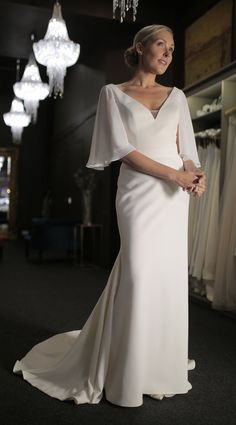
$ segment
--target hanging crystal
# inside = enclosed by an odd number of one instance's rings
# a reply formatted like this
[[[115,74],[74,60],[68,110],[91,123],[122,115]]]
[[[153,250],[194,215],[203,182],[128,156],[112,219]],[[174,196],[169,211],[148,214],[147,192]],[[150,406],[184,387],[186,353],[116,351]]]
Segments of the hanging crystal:
[[[116,10],[119,6],[120,10],[120,22],[122,23],[125,18],[126,14],[131,7],[132,7],[133,11],[133,21],[137,20],[136,19],[137,10],[138,6],[138,1],[140,0],[113,0],[113,17],[115,20],[115,16]]]
[[[66,24],[62,17],[60,5],[58,1],[54,6],[52,18],[50,19],[45,37],[41,40],[33,44],[33,47],[36,59],[39,63],[47,67],[47,75],[49,76],[50,96],[53,92],[55,97],[58,95],[62,97],[64,88],[64,78],[66,74],[66,68],[75,64],[79,56],[80,50],[80,45],[73,42],[69,39]]]
[[[11,130],[13,139],[13,143],[18,144],[20,144],[22,135],[23,127],[25,127],[29,125],[31,117],[26,113],[25,112],[23,103],[20,99],[14,98],[13,102],[12,100],[11,108],[10,112],[6,113],[3,114],[3,118],[6,125],[11,127]]]
[[[5,157],[1,156],[0,157],[0,173],[3,166],[5,159]]]
[[[25,109],[27,113],[31,115],[34,123],[36,122],[37,118],[37,111],[39,104],[39,100],[43,100],[48,96],[49,92],[49,85],[42,82],[37,64],[34,57],[33,52],[30,57],[22,78],[20,82],[16,82],[13,87],[14,92],[17,97],[24,100]]]

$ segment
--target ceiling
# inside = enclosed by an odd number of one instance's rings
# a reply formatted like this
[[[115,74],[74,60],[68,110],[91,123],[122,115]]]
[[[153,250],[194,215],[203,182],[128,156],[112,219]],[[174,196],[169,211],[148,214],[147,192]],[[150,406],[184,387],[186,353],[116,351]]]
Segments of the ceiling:
[[[114,20],[112,14],[112,0],[61,0],[62,12],[64,18],[67,24],[70,38],[74,41],[81,43],[85,41],[96,45],[100,40],[108,42],[115,42],[115,37],[131,37],[141,26],[156,23],[164,23],[179,30],[185,25],[184,21],[188,15],[189,22],[195,19],[203,13],[217,1],[215,0],[205,0],[204,2],[192,3],[188,2],[188,6],[185,5],[185,0],[169,0],[167,5],[156,0],[139,0],[139,3],[136,23],[133,23],[131,13],[127,15],[126,21],[121,24],[118,19]],[[52,14],[53,0],[14,0],[10,1],[0,1],[0,57],[27,58],[31,49],[30,35],[34,32],[36,40],[44,37],[48,21]]]

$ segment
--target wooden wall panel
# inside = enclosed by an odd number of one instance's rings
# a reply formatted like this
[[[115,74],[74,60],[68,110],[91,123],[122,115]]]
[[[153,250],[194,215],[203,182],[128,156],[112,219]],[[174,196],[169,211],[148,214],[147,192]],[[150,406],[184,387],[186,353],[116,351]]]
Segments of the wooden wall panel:
[[[231,62],[232,58],[231,50],[232,36],[232,14],[233,4],[232,0],[222,0],[188,27],[185,29],[185,86],[192,84],[199,80],[203,79],[221,68]]]

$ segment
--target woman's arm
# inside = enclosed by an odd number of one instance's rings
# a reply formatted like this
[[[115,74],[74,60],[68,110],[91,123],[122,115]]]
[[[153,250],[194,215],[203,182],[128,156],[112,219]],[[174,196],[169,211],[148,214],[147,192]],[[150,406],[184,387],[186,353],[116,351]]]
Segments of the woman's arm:
[[[183,160],[183,165],[185,170],[188,171],[194,171],[196,170],[200,168],[197,168],[192,160]]]
[[[163,179],[167,181],[173,182],[180,186],[184,188],[193,187],[197,177],[198,176],[202,175],[202,171],[196,169],[196,172],[191,171],[187,171],[177,170],[173,168],[160,163],[150,158],[138,151],[134,150],[120,159],[125,163],[136,170],[143,173],[150,175],[154,177]]]
[[[183,164],[185,172],[186,171],[191,171],[195,173],[197,169],[198,171],[202,171],[202,173],[196,181],[194,185],[187,188],[187,191],[193,193],[194,196],[198,195],[199,197],[205,192],[206,188],[206,178],[205,174],[200,168],[197,168],[193,161],[189,159],[185,160],[183,160]],[[179,125],[178,127],[176,137],[176,138],[177,149],[179,153]]]

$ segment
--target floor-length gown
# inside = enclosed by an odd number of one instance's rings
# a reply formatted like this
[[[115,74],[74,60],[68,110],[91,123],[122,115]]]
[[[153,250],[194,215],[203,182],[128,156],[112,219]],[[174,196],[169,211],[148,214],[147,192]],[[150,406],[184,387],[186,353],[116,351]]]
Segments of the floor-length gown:
[[[121,406],[135,407],[143,404],[143,394],[168,396],[187,392],[193,387],[188,380],[188,281],[187,238],[189,194],[177,185],[137,171],[122,162],[118,182],[116,202],[117,215],[121,241],[120,251],[115,262],[105,288],[81,331],[77,330],[53,336],[33,347],[14,367],[14,372],[23,374],[24,379],[51,396],[61,400],[72,399],[77,403],[98,403],[104,394],[107,400]],[[136,149],[149,157],[178,170],[183,168],[183,159],[191,159],[200,167],[187,100],[182,90],[174,87],[160,108],[156,118],[149,109],[113,84],[109,84],[103,87],[100,94],[88,166],[97,169],[102,169],[109,164]],[[176,142],[176,134],[179,125],[179,153]]]
[[[219,239],[217,255],[213,302],[212,304],[213,308],[219,310],[232,311],[236,312],[236,235],[236,188],[235,184],[236,174],[236,115],[234,114],[229,117],[226,158],[224,183],[220,200],[221,210],[219,228]]]

